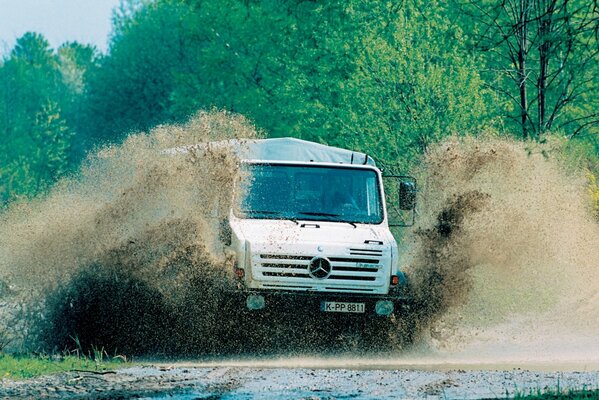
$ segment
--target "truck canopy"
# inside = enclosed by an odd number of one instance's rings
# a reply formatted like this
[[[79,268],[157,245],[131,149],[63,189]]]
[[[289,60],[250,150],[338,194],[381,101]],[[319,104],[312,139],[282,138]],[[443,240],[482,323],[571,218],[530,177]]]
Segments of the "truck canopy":
[[[166,150],[168,154],[186,153],[193,150],[207,150],[211,148],[230,147],[235,154],[242,160],[265,161],[283,161],[316,162],[367,165],[375,166],[375,161],[366,154],[294,138],[275,138],[271,139],[234,139],[175,148]]]

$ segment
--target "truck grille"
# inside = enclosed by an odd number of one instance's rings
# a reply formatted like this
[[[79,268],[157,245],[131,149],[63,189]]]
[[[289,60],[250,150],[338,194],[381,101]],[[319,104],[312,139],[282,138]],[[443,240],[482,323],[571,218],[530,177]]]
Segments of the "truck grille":
[[[382,255],[382,250],[372,249],[364,249],[350,248],[349,251],[350,255],[363,255],[368,256],[381,257]]]
[[[254,277],[258,279],[279,278],[288,278],[290,283],[305,283],[328,282],[328,286],[334,283],[353,282],[372,285],[373,284],[380,285],[382,281],[382,266],[379,262],[383,251],[367,251],[356,249],[350,249],[350,256],[333,256],[327,257],[331,264],[331,273],[329,277],[320,281],[311,277],[308,272],[309,264],[313,257],[309,256],[290,255],[260,254],[258,262],[254,264]],[[325,289],[334,289],[328,287]]]

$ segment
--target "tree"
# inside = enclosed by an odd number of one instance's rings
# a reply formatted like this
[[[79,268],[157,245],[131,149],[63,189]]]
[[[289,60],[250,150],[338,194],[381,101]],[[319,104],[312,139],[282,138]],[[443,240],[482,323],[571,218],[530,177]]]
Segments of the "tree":
[[[162,0],[150,3],[136,3],[115,17],[115,27],[108,56],[101,60],[99,70],[91,76],[88,103],[89,126],[96,140],[109,141],[119,140],[132,131],[146,130],[159,123],[184,121],[199,109],[222,108],[247,115],[261,122],[277,116],[277,108],[269,100],[273,86],[277,84],[278,67],[269,68],[271,60],[280,65],[286,61],[279,57],[277,43],[280,37],[275,34],[279,25],[275,20],[283,13],[272,4],[273,17],[263,10],[264,6],[236,0],[183,2],[172,0]]]
[[[86,124],[89,120],[85,118],[86,107],[86,98],[88,94],[89,77],[97,71],[100,55],[95,47],[74,42],[67,42],[59,47],[56,53],[57,65],[61,78],[62,84],[58,85],[55,100],[59,105],[61,118],[67,122],[70,131],[73,132],[70,149],[68,156],[70,165],[75,166],[84,158],[87,150],[94,145],[88,134],[89,130]]]
[[[59,60],[55,53],[51,50],[47,41],[40,34],[26,33],[17,42],[11,53],[0,64],[0,202],[5,202],[20,196],[32,196],[44,190],[68,170],[72,134],[62,114],[61,106],[68,88],[64,83]]]
[[[110,54],[99,59],[99,67],[89,74],[89,85],[86,101],[85,111],[87,132],[93,143],[119,140],[132,131],[144,130],[157,124],[173,121],[168,112],[173,84],[172,80],[173,72],[181,63],[180,56],[186,50],[181,46],[182,30],[178,25],[184,19],[187,8],[182,2],[160,2],[146,3],[115,17],[115,27],[110,46]]]
[[[483,83],[478,74],[476,60],[464,54],[462,30],[449,22],[446,8],[435,2],[406,1],[398,4],[386,4],[374,14],[373,25],[361,38],[360,45],[357,49],[356,70],[346,82],[342,104],[348,105],[348,110],[344,113],[339,130],[345,134],[347,143],[352,136],[358,147],[377,155],[388,163],[398,163],[404,168],[426,150],[429,145],[443,137],[453,133],[463,134],[479,130],[488,112],[487,105],[492,99],[491,94],[482,89]],[[366,15],[373,15],[368,9]]]
[[[102,60],[100,68],[90,81],[89,127],[96,130],[94,136],[102,140],[118,140],[133,130],[145,130],[156,124],[184,120],[200,109],[220,108],[246,115],[271,136],[293,136],[333,144],[373,150],[372,142],[388,149],[386,158],[409,157],[425,149],[428,143],[452,131],[464,131],[477,125],[484,113],[486,100],[473,58],[463,55],[461,31],[449,22],[446,9],[439,4],[415,0],[387,3],[352,0],[323,2],[291,1],[192,0],[188,1],[159,0],[151,3],[137,2],[117,18],[109,55]]]
[[[504,113],[517,122],[523,138],[540,138],[546,131],[561,130],[573,137],[583,132],[599,132],[599,49],[598,45],[599,17],[599,8],[596,1],[580,0],[502,0],[468,1],[457,0],[461,10],[465,12],[464,25],[474,38],[474,48],[485,55],[487,63],[486,76],[491,86],[506,100]]]

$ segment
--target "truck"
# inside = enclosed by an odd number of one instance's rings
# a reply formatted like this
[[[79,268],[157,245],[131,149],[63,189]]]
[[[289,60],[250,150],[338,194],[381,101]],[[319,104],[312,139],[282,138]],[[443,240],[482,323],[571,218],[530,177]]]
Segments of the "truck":
[[[221,225],[221,237],[230,250],[237,254],[233,273],[238,281],[237,290],[247,311],[258,312],[276,307],[311,313],[337,313],[389,317],[397,313],[405,299],[406,278],[400,268],[401,255],[391,230],[383,182],[383,175],[372,157],[364,153],[292,138],[232,140],[212,143],[207,146],[229,146],[239,158],[243,177],[238,183],[233,207]],[[416,180],[410,176],[392,175],[384,179],[395,192],[397,203],[392,205],[396,210],[411,212],[412,220],[398,224],[404,226],[413,223],[416,194]]]

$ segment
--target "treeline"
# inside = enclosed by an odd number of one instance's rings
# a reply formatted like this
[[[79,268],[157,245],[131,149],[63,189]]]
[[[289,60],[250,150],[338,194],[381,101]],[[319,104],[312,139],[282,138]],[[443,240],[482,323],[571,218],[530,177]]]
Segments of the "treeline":
[[[292,136],[370,152],[405,169],[429,144],[449,134],[475,134],[486,128],[527,139],[543,141],[550,134],[568,137],[573,151],[597,174],[599,153],[599,9],[596,0],[454,0],[448,3],[422,0],[389,1],[333,0],[324,2],[301,0],[125,0],[115,12],[110,45],[106,55],[87,45],[68,43],[54,50],[40,34],[26,33],[0,62],[0,203],[41,193],[57,179],[75,169],[89,150],[106,143],[117,143],[133,131],[145,130],[158,124],[184,121],[199,109],[224,109],[245,115],[271,137]]]

